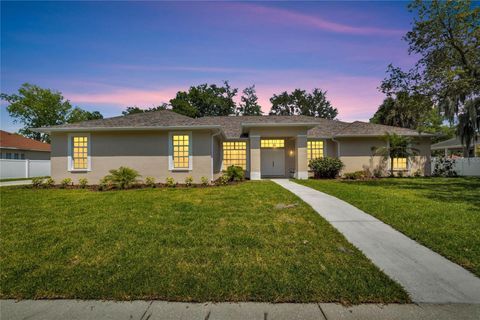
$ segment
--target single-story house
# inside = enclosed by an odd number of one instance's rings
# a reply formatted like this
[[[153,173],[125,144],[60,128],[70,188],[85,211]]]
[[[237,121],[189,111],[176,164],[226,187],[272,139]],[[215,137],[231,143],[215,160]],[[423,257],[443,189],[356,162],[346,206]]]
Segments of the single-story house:
[[[33,160],[49,160],[50,158],[51,148],[50,144],[27,138],[21,135],[8,132],[0,130],[0,159]]]
[[[465,148],[461,140],[461,136],[456,136],[456,137],[436,143],[431,145],[431,151],[443,151],[445,157],[451,156],[452,154],[463,155],[464,149]],[[474,141],[470,147],[469,151],[469,155],[473,157],[474,156],[480,156],[480,135],[477,135],[476,141]]]
[[[204,177],[213,180],[219,177],[224,169],[231,165],[238,165],[245,169],[247,176],[253,180],[271,177],[292,177],[305,180],[309,175],[308,163],[310,159],[326,156],[340,158],[345,165],[343,172],[350,172],[367,169],[371,170],[389,164],[372,154],[372,147],[386,146],[382,138],[387,132],[416,138],[414,147],[421,151],[414,161],[395,159],[395,170],[430,174],[430,135],[407,129],[373,124],[356,121],[352,123],[304,116],[227,116],[192,118],[167,110],[157,111],[34,129],[50,134],[52,143],[51,176],[57,180],[69,177],[75,180],[84,177],[91,183],[96,183],[112,169],[124,166],[135,168],[143,177],[152,176],[159,182],[171,177],[180,182],[190,175],[197,183]]]

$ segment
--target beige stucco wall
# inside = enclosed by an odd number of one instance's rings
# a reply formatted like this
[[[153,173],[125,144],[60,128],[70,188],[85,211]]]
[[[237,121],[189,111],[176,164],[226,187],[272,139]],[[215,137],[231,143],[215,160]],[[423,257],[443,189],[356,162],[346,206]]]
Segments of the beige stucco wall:
[[[222,160],[223,156],[222,154],[223,150],[222,145],[222,139],[218,136],[214,136],[213,138],[212,136],[213,142],[213,153],[212,158],[213,164],[213,180],[215,180],[219,178],[222,174]]]
[[[384,161],[381,156],[373,156],[372,146],[378,148],[386,145],[386,142],[380,137],[357,137],[355,138],[338,138],[335,140],[339,141],[339,150],[340,158],[345,166],[341,173],[360,171],[367,169],[371,171],[375,169],[382,169],[386,173],[389,164]],[[422,175],[430,175],[430,142],[429,138],[423,138],[415,141],[413,147],[419,149],[419,155],[417,156],[410,162],[407,174],[412,174],[419,169]]]
[[[57,181],[69,177],[76,181],[83,177],[87,178],[91,184],[95,184],[111,170],[123,166],[127,166],[137,170],[143,177],[152,176],[159,182],[164,182],[167,177],[172,177],[178,182],[183,183],[186,176],[192,176],[195,182],[200,182],[202,176],[212,179],[212,160],[211,156],[212,140],[211,131],[192,131],[192,171],[170,171],[168,163],[168,152],[169,148],[168,137],[168,132],[162,131],[153,131],[149,132],[90,132],[91,154],[91,172],[68,172],[68,134],[52,134],[52,177]]]
[[[30,150],[14,149],[10,149],[0,148],[1,158],[6,160],[6,156],[7,152],[12,154],[12,159],[14,159],[14,154],[17,153],[19,154],[19,159],[21,159],[21,154],[25,154],[25,159],[32,160],[50,160],[50,152],[44,151],[34,151]]]
[[[293,175],[295,171],[295,160],[296,156],[295,143],[295,139],[293,138],[288,138],[286,139],[285,140],[285,177],[293,178]]]

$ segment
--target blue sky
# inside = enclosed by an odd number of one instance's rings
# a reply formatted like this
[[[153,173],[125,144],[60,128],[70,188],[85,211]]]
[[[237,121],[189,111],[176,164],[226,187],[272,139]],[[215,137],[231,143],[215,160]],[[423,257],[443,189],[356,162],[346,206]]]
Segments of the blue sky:
[[[400,39],[409,30],[412,16],[406,9],[407,2],[295,2],[5,2],[1,2],[1,92],[14,93],[22,83],[26,82],[61,91],[72,103],[88,110],[99,110],[106,116],[119,115],[126,106],[151,107],[172,98],[178,90],[186,90],[189,86],[204,83],[220,83],[225,79],[240,90],[255,83],[263,110],[270,110],[269,99],[273,93],[300,88],[309,90],[318,87],[328,91],[327,96],[338,109],[340,120],[368,120],[384,98],[377,89],[389,63],[410,68],[415,62],[415,58],[407,54],[407,44]],[[12,131],[19,129],[6,112],[6,104],[2,103],[0,112],[2,129]]]

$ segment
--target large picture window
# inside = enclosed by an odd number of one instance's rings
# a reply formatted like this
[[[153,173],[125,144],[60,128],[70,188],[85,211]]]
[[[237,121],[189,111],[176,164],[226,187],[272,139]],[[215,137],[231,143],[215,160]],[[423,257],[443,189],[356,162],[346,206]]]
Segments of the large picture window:
[[[172,136],[173,154],[173,169],[189,169],[190,165],[189,161],[190,155],[190,136],[187,134],[175,134]]]
[[[223,169],[225,170],[232,165],[239,166],[246,170],[246,142],[223,142]]]
[[[406,170],[407,168],[407,158],[393,158],[393,170]]]
[[[261,148],[284,148],[284,139],[263,139],[265,140],[261,140]]]
[[[322,158],[324,157],[323,141],[318,141],[312,140],[314,141],[307,141],[307,160],[309,161],[313,159]]]
[[[72,139],[72,169],[77,170],[87,170],[89,165],[88,160],[88,147],[89,145],[88,136],[73,136]]]

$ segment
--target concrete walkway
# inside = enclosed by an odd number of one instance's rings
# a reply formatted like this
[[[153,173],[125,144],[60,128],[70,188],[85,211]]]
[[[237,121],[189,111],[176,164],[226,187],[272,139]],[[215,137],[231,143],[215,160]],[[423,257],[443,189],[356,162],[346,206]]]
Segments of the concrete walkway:
[[[480,303],[480,279],[461,267],[409,238],[386,224],[351,205],[337,198],[285,179],[273,179],[273,181],[295,194],[307,203],[346,237],[349,241],[363,252],[369,259],[394,280],[401,284],[415,302],[434,303]]]
[[[0,182],[0,187],[7,186],[25,185],[31,184],[32,180],[17,180],[13,181],[8,181]]]
[[[350,307],[330,303],[326,304],[277,304],[248,302],[244,303],[187,303],[156,301],[143,301],[123,302],[101,301],[57,300],[28,300],[17,302],[10,300],[1,300],[0,305],[0,319],[5,320],[29,319],[34,320],[44,319],[53,320],[67,319],[72,320],[83,319],[148,320],[187,319],[210,320],[241,320],[335,320],[346,319],[364,320],[384,319],[395,320],[404,319],[413,320],[420,319],[424,320],[479,319],[480,315],[480,305],[458,304],[448,304],[444,305],[424,304],[417,305],[409,304],[400,305],[396,304],[386,305],[367,304]]]

